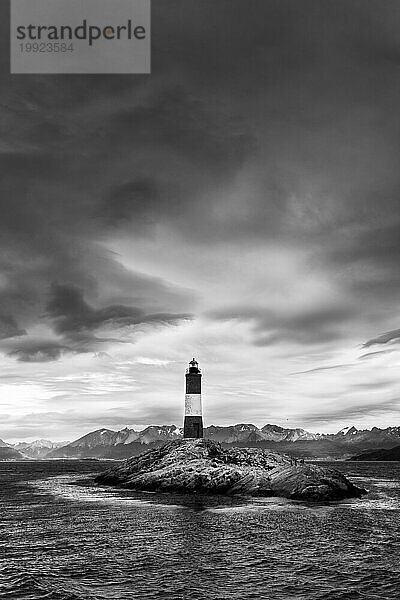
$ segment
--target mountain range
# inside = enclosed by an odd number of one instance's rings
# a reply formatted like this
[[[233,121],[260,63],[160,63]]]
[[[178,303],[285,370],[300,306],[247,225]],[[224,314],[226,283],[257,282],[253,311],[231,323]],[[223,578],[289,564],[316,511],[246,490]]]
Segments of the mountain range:
[[[400,427],[376,428],[361,430],[354,427],[346,427],[335,434],[326,434],[312,433],[300,428],[284,428],[277,425],[268,424],[260,428],[252,424],[238,424],[230,426],[216,426],[212,425],[204,430],[205,438],[221,443],[225,446],[234,446],[267,448],[299,457],[321,459],[348,458],[357,453],[370,450],[393,447],[400,444]],[[150,426],[139,432],[127,427],[118,431],[103,428],[90,433],[67,445],[52,450],[47,454],[48,458],[112,458],[119,459],[140,454],[144,450],[143,446],[158,446],[167,441],[181,438],[184,430],[173,425]]]
[[[63,447],[53,450],[48,454],[48,458],[75,457],[120,458],[138,454],[143,451],[143,445],[159,445],[168,441],[183,438],[183,429],[172,425],[150,426],[141,431],[127,428],[117,431],[103,428],[90,433]],[[275,425],[267,425],[260,429],[251,424],[240,424],[224,427],[211,426],[205,429],[205,438],[228,445],[241,445],[250,446],[264,442],[279,442],[283,441],[288,443],[298,440],[315,440],[317,436],[302,429],[285,429]]]
[[[66,441],[62,442],[53,442],[49,440],[40,439],[32,442],[20,442],[13,444],[8,444],[2,440],[0,440],[0,460],[12,460],[35,459],[45,459],[49,453],[54,450],[65,446],[70,443]]]
[[[11,446],[0,439],[0,460],[20,460],[24,458],[20,453]]]
[[[346,427],[334,434],[311,433],[301,428],[284,428],[277,425],[268,424],[260,428],[252,424],[238,424],[229,426],[216,426],[212,425],[204,430],[205,438],[218,442],[227,447],[232,446],[266,448],[300,457],[314,459],[346,459],[363,452],[380,449],[389,449],[400,444],[400,427],[358,429],[354,426]],[[7,444],[0,441],[0,459],[82,458],[101,458],[120,459],[137,455],[144,451],[145,447],[156,447],[170,440],[181,439],[184,430],[173,425],[152,426],[139,431],[127,427],[117,431],[104,428],[91,432],[72,442],[52,442],[48,440],[38,440],[28,443]]]
[[[13,445],[13,448],[25,456],[30,458],[39,459],[45,458],[49,453],[51,451],[61,447],[65,446],[70,443],[68,441],[58,442],[53,442],[49,440],[41,439],[29,443],[25,442],[20,442]]]

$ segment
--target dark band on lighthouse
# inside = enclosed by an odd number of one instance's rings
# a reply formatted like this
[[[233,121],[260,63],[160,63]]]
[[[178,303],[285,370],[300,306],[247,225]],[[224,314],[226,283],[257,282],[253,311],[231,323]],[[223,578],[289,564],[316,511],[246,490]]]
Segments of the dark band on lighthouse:
[[[201,380],[202,376],[197,361],[193,358],[186,372],[185,418],[184,419],[184,438],[203,438],[203,433],[202,405],[201,400]]]

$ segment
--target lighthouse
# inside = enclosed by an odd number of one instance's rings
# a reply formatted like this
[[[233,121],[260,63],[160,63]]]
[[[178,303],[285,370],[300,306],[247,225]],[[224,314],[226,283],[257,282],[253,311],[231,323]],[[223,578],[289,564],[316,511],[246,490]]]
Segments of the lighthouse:
[[[186,382],[185,407],[184,428],[184,438],[203,438],[202,402],[201,404],[201,380],[202,376],[197,361],[193,358],[190,362],[185,374]]]

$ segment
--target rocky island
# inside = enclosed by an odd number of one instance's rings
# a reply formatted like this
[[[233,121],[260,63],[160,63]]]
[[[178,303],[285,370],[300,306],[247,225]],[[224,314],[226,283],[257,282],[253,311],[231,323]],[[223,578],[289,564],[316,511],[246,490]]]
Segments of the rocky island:
[[[95,482],[100,485],[119,486],[139,491],[170,492],[188,494],[213,494],[226,495],[273,496],[309,501],[333,501],[348,498],[360,497],[367,492],[356,486],[337,470],[309,464],[297,463],[288,456],[266,450],[251,448],[235,448],[225,449],[218,443],[201,438],[177,440],[167,443],[162,446],[126,460],[121,464],[96,476]]]

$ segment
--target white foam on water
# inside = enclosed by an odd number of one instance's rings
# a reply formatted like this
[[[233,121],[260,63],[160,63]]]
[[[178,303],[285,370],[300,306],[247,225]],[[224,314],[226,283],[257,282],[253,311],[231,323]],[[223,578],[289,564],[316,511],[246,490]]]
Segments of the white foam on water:
[[[374,499],[369,499],[365,498],[353,501],[347,501],[343,502],[343,506],[352,510],[362,510],[366,511],[379,510],[400,511],[400,503],[398,499],[389,497],[385,497]]]
[[[110,491],[110,487],[74,485],[74,482],[88,478],[68,475],[63,475],[42,480],[38,480],[27,482],[40,493],[45,494],[51,494],[71,501],[90,502],[123,506],[133,506],[138,507],[155,505],[170,509],[179,509],[183,507],[175,504],[164,504],[145,499],[130,496],[131,491],[115,490]]]
[[[369,494],[359,499],[350,499],[328,504],[313,504],[276,497],[264,498],[254,498],[241,504],[226,505],[222,503],[216,506],[204,506],[203,510],[213,513],[274,511],[314,511],[318,513],[339,508],[345,509],[369,511],[376,510],[400,510],[400,498],[385,494],[383,490],[394,490],[400,488],[400,482],[392,479],[378,478],[352,478],[364,483],[365,487],[369,490]],[[75,484],[80,480],[85,480],[88,476],[66,475],[62,475],[40,480],[36,480],[28,482],[40,494],[49,494],[72,501],[107,504],[115,506],[132,507],[157,506],[165,509],[176,510],[196,508],[185,502],[180,503],[171,498],[172,502],[161,502],[157,494],[150,492],[140,492],[140,498],[132,495],[132,491],[106,487]],[[208,499],[204,498],[205,504]]]

